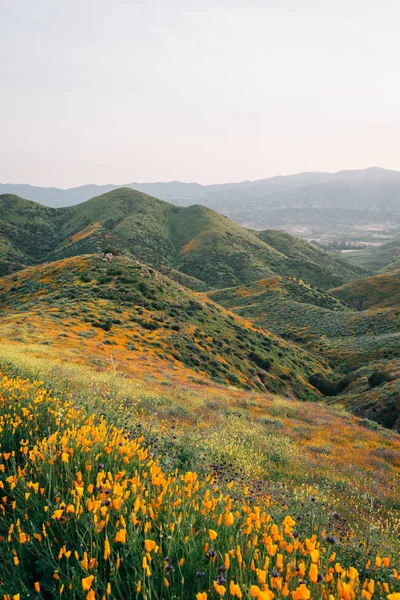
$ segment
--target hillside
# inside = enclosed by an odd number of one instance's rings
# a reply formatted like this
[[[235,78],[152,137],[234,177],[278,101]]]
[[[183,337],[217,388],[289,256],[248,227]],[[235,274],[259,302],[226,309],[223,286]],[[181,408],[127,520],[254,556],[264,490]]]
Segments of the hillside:
[[[323,289],[329,288],[329,282],[340,279],[353,280],[358,278],[366,273],[363,269],[355,267],[349,269],[349,265],[337,255],[327,252],[313,244],[307,243],[300,239],[278,230],[269,229],[261,232],[257,232],[258,237],[286,256],[289,259],[284,263],[279,271],[281,275],[303,279],[308,282]]]
[[[71,360],[104,361],[110,354],[130,372],[143,370],[154,377],[170,371],[185,378],[211,378],[220,383],[297,395],[301,397],[318,397],[318,393],[308,382],[314,373],[322,369],[327,374],[330,370],[304,350],[248,323],[226,311],[218,305],[197,295],[136,260],[122,257],[111,261],[93,256],[72,258],[27,269],[0,280],[0,307],[3,315],[0,327],[0,338],[20,341],[28,336],[31,342],[42,342],[58,352],[68,351],[75,357]]]
[[[400,270],[394,270],[386,273],[378,274],[374,276],[360,279],[352,283],[330,290],[331,294],[340,300],[352,306],[358,310],[366,310],[370,308],[380,308],[400,306]]]
[[[327,288],[336,286],[355,280],[366,272],[343,261],[334,254],[321,250],[311,244],[277,232],[258,232],[241,227],[222,216],[202,206],[179,208],[131,189],[118,189],[73,207],[65,209],[49,209],[27,201],[26,221],[34,209],[48,228],[39,231],[40,239],[34,254],[28,255],[32,263],[63,258],[84,253],[98,253],[100,249],[133,255],[149,264],[172,268],[198,280],[211,287],[226,287],[248,283],[274,275],[295,275],[312,284]],[[23,216],[25,200],[17,199],[14,214],[10,208],[4,213],[6,221],[13,226],[15,212]]]
[[[12,195],[0,195],[0,275],[16,270],[30,264],[41,261],[56,245],[58,241],[57,228],[54,218],[55,212],[54,210]]]
[[[380,270],[378,273],[380,272],[382,273],[386,273],[395,271],[400,270],[400,259],[398,260],[396,260],[390,263],[386,266],[381,269]]]
[[[332,281],[355,278],[360,274],[335,256],[281,232],[245,230],[203,207],[178,208],[131,190],[120,190],[71,209],[38,211],[29,205],[30,214],[48,234],[46,261],[23,269],[24,260],[35,262],[35,248],[19,255],[18,271],[0,278],[0,516],[0,595],[9,600],[64,598],[68,600],[143,599],[216,600],[220,598],[292,599],[395,600],[400,592],[400,508],[398,489],[400,470],[400,436],[400,407],[400,338],[397,271],[361,279],[331,291],[348,302],[306,281],[320,279],[325,287]],[[24,231],[24,201],[16,201],[8,211],[7,229]],[[365,288],[374,307],[359,312],[350,304]],[[217,283],[256,277],[261,272],[268,276],[244,285],[214,290]],[[388,287],[369,282],[378,276],[393,281],[390,305]],[[141,262],[136,256],[148,256],[159,269]],[[24,238],[14,245],[4,243],[5,252],[18,249]]]
[[[387,266],[394,261],[396,261],[400,256],[400,240],[395,240],[395,241],[376,246],[369,247],[359,251],[354,251],[346,254],[346,260],[352,264],[371,271],[378,271]]]
[[[312,381],[325,396],[331,396],[356,414],[400,430],[400,321],[399,282],[395,277],[382,292],[383,301],[376,281],[368,288],[369,278],[360,280],[349,286],[355,296],[343,293],[347,286],[337,289],[339,298],[293,279],[270,278],[251,285],[210,292],[210,298],[258,326],[269,330],[304,347],[311,353],[327,360],[333,369],[333,374],[329,378],[319,377]],[[352,299],[357,306],[363,293],[372,299],[372,291],[379,294],[374,298],[379,304],[361,312],[351,307]],[[349,305],[342,304],[339,300],[347,301]]]
[[[0,379],[0,443],[2,451],[2,517],[0,521],[0,592],[5,598],[64,597],[68,600],[94,600],[105,597],[198,600],[223,598],[305,597],[366,598],[365,590],[377,590],[380,597],[395,600],[400,590],[398,480],[400,465],[400,439],[394,433],[378,429],[372,432],[367,421],[359,421],[341,410],[317,404],[289,401],[269,395],[230,394],[216,390],[194,394],[167,389],[156,392],[115,375],[100,379],[93,371],[72,369],[68,364],[52,371],[50,362],[10,354],[10,360]],[[12,374],[14,370],[31,376],[24,380]],[[39,373],[45,385],[36,380]]]

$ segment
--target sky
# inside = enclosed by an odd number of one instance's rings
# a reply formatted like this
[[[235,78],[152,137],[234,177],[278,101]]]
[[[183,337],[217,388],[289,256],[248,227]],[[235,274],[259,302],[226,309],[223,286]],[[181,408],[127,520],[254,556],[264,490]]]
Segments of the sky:
[[[400,54],[400,3],[396,0],[34,0],[0,0],[0,182],[66,187],[91,183],[97,184],[179,180],[206,184],[262,178],[304,171],[330,171],[377,166],[400,170],[400,81],[398,65]]]

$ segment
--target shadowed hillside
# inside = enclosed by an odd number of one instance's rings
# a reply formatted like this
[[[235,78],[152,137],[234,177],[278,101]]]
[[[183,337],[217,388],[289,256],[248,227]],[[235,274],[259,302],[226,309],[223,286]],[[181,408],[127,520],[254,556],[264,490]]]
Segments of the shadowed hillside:
[[[9,272],[23,268],[28,265],[44,260],[48,253],[56,246],[60,239],[57,229],[57,225],[54,218],[57,211],[12,195],[0,195],[0,275]]]
[[[374,420],[388,427],[400,428],[400,331],[399,286],[398,277],[392,277],[387,286],[379,285],[380,276],[360,280],[333,291],[339,298],[293,279],[271,278],[250,285],[211,292],[210,296],[217,302],[258,326],[269,330],[304,347],[314,355],[325,358],[333,368],[334,375],[327,379],[320,375],[312,381],[326,397],[331,396],[357,414]],[[360,311],[350,306],[354,300],[356,306],[362,297],[378,303],[367,310]],[[347,306],[339,300],[348,301]]]

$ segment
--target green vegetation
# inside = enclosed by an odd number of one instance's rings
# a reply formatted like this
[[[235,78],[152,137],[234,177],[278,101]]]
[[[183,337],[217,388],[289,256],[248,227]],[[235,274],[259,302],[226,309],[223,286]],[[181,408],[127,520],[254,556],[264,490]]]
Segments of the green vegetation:
[[[380,270],[379,272],[385,273],[395,271],[400,270],[400,260],[397,260],[390,263],[385,267]]]
[[[267,230],[258,232],[258,236],[265,242],[273,247],[288,258],[282,265],[278,272],[279,274],[304,280],[323,289],[328,289],[338,284],[332,282],[342,280],[351,281],[365,274],[365,270],[355,267],[350,267],[339,255],[330,253],[313,244],[307,243],[300,239],[278,230]]]
[[[39,244],[34,254],[28,252],[30,264],[112,249],[115,253],[131,254],[150,265],[172,268],[202,282],[209,287],[218,288],[249,283],[275,274],[301,277],[306,281],[324,288],[334,287],[354,280],[366,272],[349,265],[334,255],[308,243],[279,232],[258,232],[241,227],[222,216],[202,206],[177,207],[132,189],[121,188],[67,209],[49,209],[21,199],[15,200],[15,208],[9,200],[4,207],[4,220],[14,225],[18,212],[20,227],[26,201],[27,213],[24,223],[33,221],[29,216],[36,210],[36,220],[42,220],[50,231],[48,236],[44,228],[37,233],[46,240],[46,249]],[[16,262],[14,270],[24,264],[21,260]]]
[[[55,214],[54,210],[12,195],[0,195],[0,275],[7,273],[44,260],[47,254],[56,244],[58,239],[57,232],[57,227],[53,219]]]
[[[27,269],[4,278],[0,285],[0,304],[4,316],[3,336],[10,323],[14,323],[12,336],[16,335],[15,321],[23,317],[31,327],[36,323],[38,337],[45,336],[50,344],[54,327],[58,331],[60,321],[68,323],[68,329],[81,337],[82,352],[89,352],[99,344],[111,346],[113,352],[120,352],[131,356],[148,354],[168,363],[176,363],[226,384],[291,393],[303,398],[317,398],[319,393],[307,382],[315,371],[329,372],[327,365],[323,365],[305,350],[266,331],[251,326],[210,300],[206,300],[143,264],[126,257],[118,257],[111,260],[86,255]],[[59,336],[53,343],[56,347],[60,342]]]
[[[396,270],[380,274],[367,278],[360,279],[355,282],[331,290],[331,294],[343,301],[359,310],[365,310],[373,307],[378,308],[391,307],[400,305],[400,271]]]
[[[35,358],[33,348],[25,352],[0,346],[0,357],[4,370],[0,382],[0,428],[2,497],[0,528],[0,593],[7,596],[52,598],[61,595],[69,600],[96,600],[103,597],[171,598],[216,600],[220,596],[235,598],[293,597],[301,600],[303,594],[314,600],[332,592],[339,598],[366,598],[363,589],[375,589],[381,597],[399,591],[399,511],[397,482],[400,465],[400,437],[367,420],[352,418],[342,408],[283,399],[267,394],[210,390],[151,390],[114,372],[100,375],[91,369]],[[16,378],[16,374],[45,381],[45,385]]]
[[[399,285],[398,276],[394,273],[360,280],[332,291],[335,296],[293,279],[275,278],[260,281],[251,285],[210,292],[210,296],[217,302],[258,326],[269,330],[306,348],[310,353],[325,359],[333,369],[333,374],[327,378],[319,375],[310,381],[326,396],[332,396],[358,415],[370,418],[386,426],[400,429],[400,373],[399,369],[400,337]],[[375,385],[371,385],[369,378],[383,369],[387,375]],[[352,308],[351,303],[358,308],[365,306],[368,310],[358,311]],[[381,277],[388,285],[380,284]],[[347,301],[348,305],[341,303],[340,300]]]
[[[395,241],[376,246],[366,248],[360,251],[356,251],[346,254],[346,260],[353,265],[375,272],[380,270],[399,258],[400,254],[400,240],[395,240]]]
[[[400,469],[400,349],[400,271],[393,267],[373,276],[329,253],[281,232],[248,230],[201,206],[179,208],[133,190],[121,189],[68,209],[53,210],[12,197],[2,197],[1,244],[0,309],[0,595],[6,600],[48,600],[61,597],[67,600],[175,600],[257,599],[262,600],[397,600],[400,595],[400,508],[398,489]]]

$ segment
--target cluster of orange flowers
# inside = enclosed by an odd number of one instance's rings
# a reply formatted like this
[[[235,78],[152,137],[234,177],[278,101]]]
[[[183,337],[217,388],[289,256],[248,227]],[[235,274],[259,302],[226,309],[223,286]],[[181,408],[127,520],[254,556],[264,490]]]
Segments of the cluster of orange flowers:
[[[339,546],[334,548],[325,531],[302,537],[297,533],[295,520],[288,513],[277,522],[270,513],[270,498],[261,498],[258,505],[252,504],[250,491],[231,482],[222,490],[211,474],[203,478],[192,472],[166,473],[140,439],[131,439],[127,432],[107,423],[104,418],[86,415],[84,410],[54,398],[39,385],[5,377],[0,384],[0,553],[4,558],[0,569],[0,592],[5,600],[23,600],[33,593],[90,600],[133,597],[144,598],[239,598],[307,600],[313,598],[352,600],[358,598],[370,600],[384,596],[389,600],[400,600],[400,575],[389,557],[373,556],[354,566],[348,563]]]

